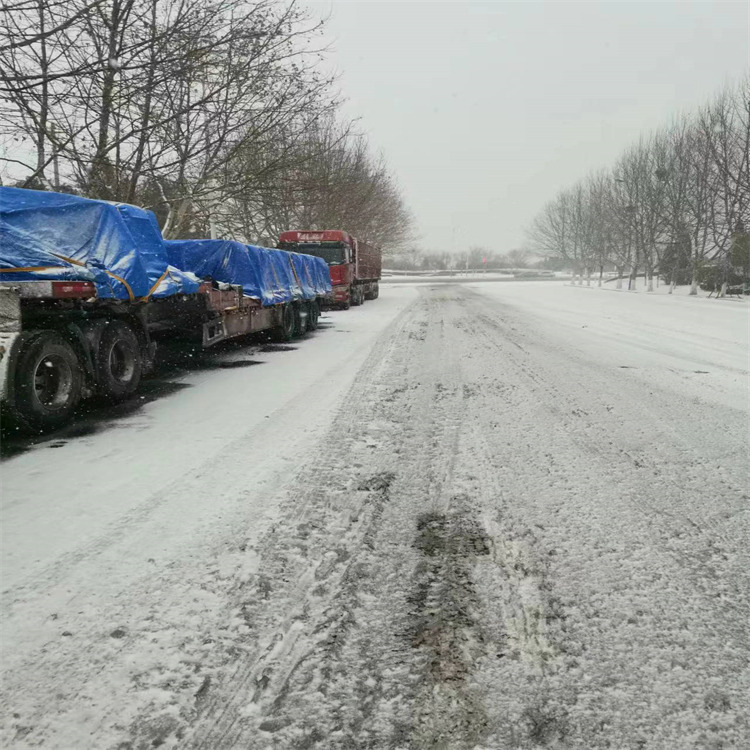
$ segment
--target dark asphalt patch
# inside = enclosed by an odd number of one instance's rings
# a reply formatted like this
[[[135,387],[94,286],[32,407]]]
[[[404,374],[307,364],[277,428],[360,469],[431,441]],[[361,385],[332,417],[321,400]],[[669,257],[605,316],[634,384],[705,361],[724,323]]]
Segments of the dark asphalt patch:
[[[297,350],[295,349],[299,348],[295,346],[272,344],[268,344],[261,347],[260,350],[261,353],[284,352]]]
[[[421,689],[428,703],[425,715],[415,718],[412,734],[415,746],[432,746],[436,739],[434,721],[439,716],[440,735],[445,742],[441,747],[471,748],[481,743],[487,731],[487,716],[481,698],[471,686],[469,678],[477,661],[485,654],[488,643],[480,623],[481,602],[476,592],[471,572],[477,559],[490,553],[489,541],[483,527],[468,511],[448,513],[430,512],[419,516],[413,546],[422,555],[416,570],[412,593],[409,597],[411,627],[407,635],[411,648],[417,652],[416,667],[422,674]]]

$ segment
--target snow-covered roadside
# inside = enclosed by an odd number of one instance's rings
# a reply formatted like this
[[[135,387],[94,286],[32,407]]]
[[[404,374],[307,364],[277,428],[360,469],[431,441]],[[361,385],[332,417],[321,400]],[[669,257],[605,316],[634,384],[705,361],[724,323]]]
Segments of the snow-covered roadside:
[[[559,343],[599,359],[602,363],[628,370],[630,375],[646,382],[663,382],[695,393],[696,397],[728,405],[747,405],[748,352],[750,348],[750,305],[744,300],[717,300],[699,297],[641,294],[636,293],[602,294],[599,289],[544,282],[526,282],[512,285],[466,285],[488,299],[508,304],[539,322],[553,327]]]
[[[494,272],[473,272],[456,271],[453,275],[443,274],[411,274],[384,276],[381,280],[381,284],[404,284],[455,283],[480,282],[507,282],[524,281],[513,274]],[[560,280],[550,276],[549,281]]]
[[[36,723],[43,716],[55,726],[55,748],[81,748],[81,726],[95,720],[99,729],[113,724],[111,710],[119,705],[116,724],[126,726],[138,715],[139,703],[122,704],[132,685],[142,688],[153,681],[153,692],[140,690],[140,701],[168,695],[163,658],[173,641],[189,639],[198,623],[234,634],[239,622],[225,622],[224,599],[201,587],[207,564],[234,572],[239,564],[251,575],[253,543],[275,522],[277,492],[321,446],[317,445],[374,342],[413,300],[416,291],[404,286],[361,308],[326,314],[316,335],[292,344],[296,351],[261,352],[257,347],[243,353],[260,365],[189,373],[181,381],[182,389],[97,434],[60,444],[45,443],[2,464],[2,548],[4,709],[6,740],[27,736],[33,743]],[[84,713],[67,713],[76,694],[88,696]],[[180,680],[191,679],[192,666],[173,664]],[[97,737],[108,748],[106,730]],[[106,665],[107,679],[98,679]]]
[[[614,291],[619,293],[642,294],[646,296],[661,295],[684,297],[714,298],[712,293],[698,288],[696,295],[690,295],[691,285],[684,285],[676,286],[670,293],[670,285],[655,278],[653,290],[649,292],[646,288],[646,284],[641,276],[633,289],[628,289],[628,278],[622,280],[623,287],[618,289],[616,285],[616,279],[606,278],[600,288],[597,278],[592,277],[591,283],[587,284],[585,278],[581,284],[580,278],[576,277],[575,285],[569,280],[568,285],[584,288],[599,289],[606,291]],[[747,296],[732,296],[725,298],[739,301],[750,302]]]

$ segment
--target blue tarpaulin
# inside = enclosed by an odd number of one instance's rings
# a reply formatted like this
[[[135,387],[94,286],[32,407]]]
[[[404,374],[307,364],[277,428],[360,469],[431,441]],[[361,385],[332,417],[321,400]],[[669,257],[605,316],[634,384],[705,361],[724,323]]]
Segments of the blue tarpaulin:
[[[328,294],[331,290],[330,276],[325,261],[317,257],[223,240],[163,240],[154,214],[141,208],[57,193],[0,187],[0,280],[81,280],[94,282],[99,298],[135,299],[196,292],[203,278],[241,286],[246,296],[260,300],[265,306]]]
[[[208,279],[241,286],[245,296],[259,300],[265,305],[275,304],[276,300],[273,293],[273,285],[265,277],[261,266],[260,253],[238,242],[233,241],[208,239],[206,240],[173,240],[165,242],[170,263],[184,270],[190,271],[202,279]]]
[[[201,278],[242,286],[245,295],[258,300],[265,306],[301,299],[313,299],[319,294],[326,294],[325,286],[317,277],[319,271],[312,262],[313,257],[226,240],[172,240],[164,242],[170,263]]]
[[[99,298],[136,299],[150,296],[162,297],[180,293],[192,293],[198,289],[199,283],[195,277],[169,265],[166,250],[154,214],[130,205],[116,204],[59,193],[0,187],[0,281],[77,280],[94,282]]]
[[[284,301],[301,300],[303,297],[302,291],[295,277],[291,262],[290,254],[285,251],[266,248],[262,248],[264,256],[265,262],[269,264],[274,280],[278,282],[280,290],[284,297]]]
[[[311,255],[295,253],[290,253],[302,287],[303,294],[308,298],[313,298],[319,295],[325,295],[331,293],[331,285],[328,267],[324,260]]]
[[[325,260],[319,257],[307,255],[305,257],[310,259],[319,294],[324,295],[332,293],[332,285],[331,281],[330,270]]]
[[[281,251],[249,245],[248,248],[250,252],[257,252],[259,258],[264,279],[273,295],[274,299],[277,303],[288,302],[298,298],[298,289],[293,279],[288,258],[288,254]]]
[[[303,295],[305,299],[314,299],[317,295],[316,287],[312,272],[311,265],[306,259],[306,256],[297,253],[289,252],[290,258]]]
[[[254,246],[247,246],[250,251],[260,251],[264,269],[269,278],[269,283],[275,284],[276,296],[281,301],[286,301],[304,299],[310,299],[328,294],[332,291],[328,267],[324,260],[312,256],[275,249],[261,248]]]

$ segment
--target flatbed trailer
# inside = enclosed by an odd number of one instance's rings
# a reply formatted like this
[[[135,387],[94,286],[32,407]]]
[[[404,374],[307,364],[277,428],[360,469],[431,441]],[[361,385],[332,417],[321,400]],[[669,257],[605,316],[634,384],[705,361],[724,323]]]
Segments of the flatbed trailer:
[[[319,308],[317,301],[310,300],[267,306],[245,296],[240,287],[202,283],[196,293],[135,302],[96,299],[94,285],[89,282],[45,281],[26,281],[14,283],[0,283],[0,399],[5,414],[22,428],[36,431],[57,428],[66,422],[81,399],[97,395],[116,401],[128,397],[137,390],[141,377],[153,368],[156,350],[153,334],[166,331],[173,335],[193,338],[201,347],[209,347],[228,339],[266,332],[277,341],[287,341],[317,327]]]
[[[156,349],[154,335],[161,333],[194,339],[199,346],[208,347],[232,338],[265,332],[282,342],[316,329],[321,306],[332,290],[323,260],[224,240],[194,240],[164,241],[153,214],[137,207],[57,194],[0,187],[0,227],[4,241],[0,251],[0,402],[4,416],[23,430],[42,431],[59,427],[69,419],[80,399],[98,395],[116,402],[136,392],[141,376],[153,368]]]

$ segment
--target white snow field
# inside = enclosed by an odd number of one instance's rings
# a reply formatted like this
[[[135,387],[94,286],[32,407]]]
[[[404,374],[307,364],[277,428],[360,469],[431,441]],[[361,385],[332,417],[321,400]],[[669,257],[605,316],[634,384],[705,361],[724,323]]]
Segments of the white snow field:
[[[214,355],[217,366],[166,375],[165,395],[109,420],[83,421],[4,459],[2,472],[2,747],[71,750],[143,750],[154,747],[211,750],[556,748],[658,750],[750,748],[750,517],[748,445],[748,303],[607,291],[545,282],[383,284],[380,300],[323,318],[321,330],[289,351],[239,347]]]

